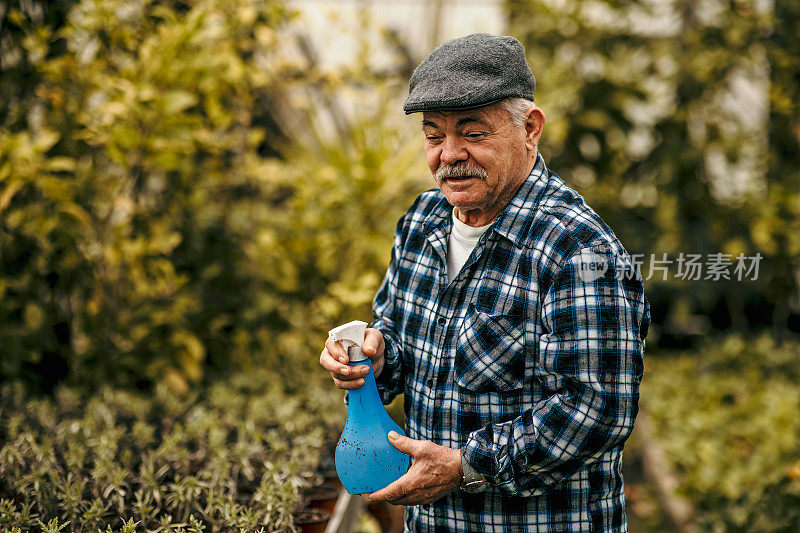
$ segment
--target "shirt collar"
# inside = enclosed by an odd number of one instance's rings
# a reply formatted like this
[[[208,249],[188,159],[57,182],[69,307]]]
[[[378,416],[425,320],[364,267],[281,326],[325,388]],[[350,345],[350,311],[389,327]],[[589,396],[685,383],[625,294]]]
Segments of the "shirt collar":
[[[511,241],[518,248],[522,248],[533,220],[533,214],[545,193],[549,178],[549,173],[541,154],[537,153],[536,163],[529,175],[519,188],[509,204],[497,218],[493,227],[494,231]]]
[[[545,192],[549,174],[541,154],[537,152],[537,158],[533,169],[517,191],[511,201],[496,219],[492,225],[493,230],[513,243],[521,249],[533,220],[532,215]],[[437,207],[428,216],[424,222],[424,231],[428,235],[449,223],[452,207],[447,201],[445,196],[440,192],[441,198]],[[491,230],[484,233],[484,238],[489,234]]]

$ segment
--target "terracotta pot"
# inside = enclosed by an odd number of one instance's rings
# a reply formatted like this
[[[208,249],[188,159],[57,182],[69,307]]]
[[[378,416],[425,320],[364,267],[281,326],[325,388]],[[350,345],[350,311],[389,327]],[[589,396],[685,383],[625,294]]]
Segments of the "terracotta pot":
[[[329,513],[333,513],[339,494],[339,488],[335,486],[327,484],[323,484],[313,487],[303,488],[302,493],[303,499],[308,502],[307,507],[311,509],[322,509]]]
[[[323,533],[331,515],[329,512],[319,509],[308,509],[294,513],[294,523],[300,533]]]

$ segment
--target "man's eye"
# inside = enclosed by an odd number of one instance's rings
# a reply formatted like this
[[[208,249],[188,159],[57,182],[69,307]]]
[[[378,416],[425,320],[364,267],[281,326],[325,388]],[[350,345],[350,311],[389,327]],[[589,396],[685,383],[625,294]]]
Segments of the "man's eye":
[[[426,140],[430,142],[437,142],[441,140],[441,137],[434,135],[426,135]]]
[[[484,138],[485,137],[485,133],[477,132],[466,133],[465,137],[470,140],[479,140]]]

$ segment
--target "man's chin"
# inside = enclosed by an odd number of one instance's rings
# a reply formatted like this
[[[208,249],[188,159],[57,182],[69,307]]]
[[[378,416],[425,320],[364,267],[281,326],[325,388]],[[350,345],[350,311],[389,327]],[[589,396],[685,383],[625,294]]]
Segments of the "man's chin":
[[[465,192],[475,187],[480,180],[477,178],[447,178],[438,185],[446,195],[448,191],[457,192]]]
[[[447,200],[451,205],[460,209],[461,210],[469,210],[473,209],[480,204],[480,203],[473,192],[462,191],[447,187],[442,187],[441,189]]]

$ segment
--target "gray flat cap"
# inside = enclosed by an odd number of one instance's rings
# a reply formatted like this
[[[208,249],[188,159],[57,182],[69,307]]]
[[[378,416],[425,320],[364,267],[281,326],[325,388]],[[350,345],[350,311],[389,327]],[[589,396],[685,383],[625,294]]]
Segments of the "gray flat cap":
[[[508,36],[496,36],[482,33],[470,35],[444,42],[426,57],[415,70],[410,80],[409,95],[404,105],[405,114],[426,111],[467,109],[485,106],[509,97],[520,97],[534,100],[535,79],[525,56],[524,46],[516,39]]]

